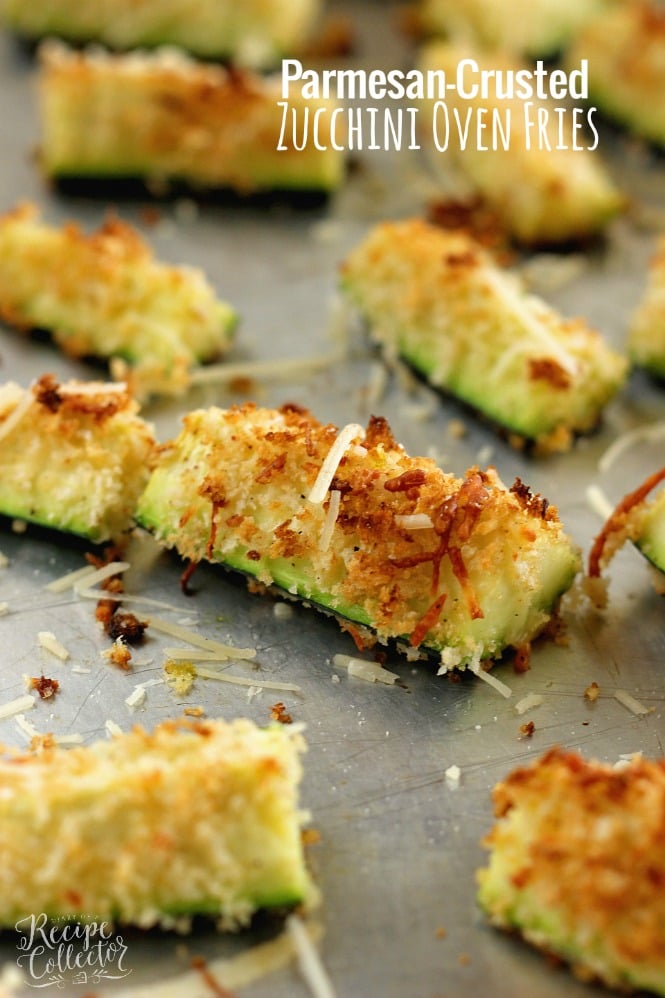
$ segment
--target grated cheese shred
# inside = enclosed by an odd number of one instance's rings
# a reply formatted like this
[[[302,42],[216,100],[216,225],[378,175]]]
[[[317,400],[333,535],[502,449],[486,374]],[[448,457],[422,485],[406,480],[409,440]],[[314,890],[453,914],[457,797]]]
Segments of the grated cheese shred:
[[[148,626],[154,630],[165,634],[217,655],[222,661],[230,658],[246,660],[254,659],[256,655],[256,649],[250,648],[239,648],[202,636],[186,627],[172,623],[155,616],[151,616],[148,621]]]
[[[308,501],[315,505],[320,504],[324,501],[340,463],[351,443],[356,437],[365,438],[365,429],[357,423],[350,423],[342,427],[325,458],[312,488],[308,496]]]
[[[62,661],[68,660],[70,656],[69,652],[59,640],[55,636],[51,631],[40,631],[38,634],[38,645],[46,650]]]
[[[647,707],[638,700],[627,691],[622,689],[617,689],[614,693],[615,699],[628,709],[632,713],[637,716],[650,714],[653,709]]]

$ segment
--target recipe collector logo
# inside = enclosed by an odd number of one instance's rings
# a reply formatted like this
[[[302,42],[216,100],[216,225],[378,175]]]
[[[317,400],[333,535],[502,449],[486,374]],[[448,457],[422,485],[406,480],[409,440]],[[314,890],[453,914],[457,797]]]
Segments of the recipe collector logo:
[[[459,60],[453,73],[442,69],[381,70],[349,69],[316,70],[305,68],[299,59],[283,59],[281,73],[281,124],[277,151],[302,151],[306,149],[345,151],[397,151],[421,148],[421,140],[442,154],[450,149],[484,151],[509,150],[517,143],[526,150],[595,150],[598,144],[598,133],[593,120],[597,108],[589,107],[588,60],[584,59],[574,69],[553,68],[539,59],[532,68],[482,68],[473,57]],[[326,103],[332,97],[344,103],[332,107]]]
[[[124,978],[132,972],[123,963],[127,950],[122,937],[115,932],[112,924],[104,921],[61,921],[50,919],[43,913],[27,916],[16,923],[15,928],[19,935],[17,964],[24,977],[24,985],[36,988],[56,987],[62,990],[67,984],[86,985]]]

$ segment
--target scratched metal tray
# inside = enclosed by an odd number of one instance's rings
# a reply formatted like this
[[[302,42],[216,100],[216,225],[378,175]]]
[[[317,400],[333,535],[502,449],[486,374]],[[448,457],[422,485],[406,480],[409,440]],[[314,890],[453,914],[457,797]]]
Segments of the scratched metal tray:
[[[625,753],[663,754],[663,604],[652,588],[645,562],[628,547],[613,562],[610,609],[605,615],[567,616],[569,643],[537,645],[529,673],[516,676],[507,664],[496,671],[515,691],[509,701],[472,677],[456,682],[395,658],[387,663],[402,679],[396,687],[372,686],[334,669],[332,656],[354,648],[332,621],[297,606],[287,619],[275,616],[273,601],[250,596],[244,586],[219,570],[203,567],[197,572],[195,597],[180,594],[178,561],[162,555],[141,581],[141,592],[182,607],[174,619],[190,621],[201,633],[258,648],[257,687],[263,677],[299,683],[302,693],[280,696],[294,720],[305,724],[309,746],[302,795],[321,840],[310,848],[311,863],[323,895],[323,959],[338,995],[428,998],[489,992],[496,998],[535,993],[541,998],[584,998],[603,991],[579,984],[517,941],[487,929],[475,903],[474,872],[484,860],[480,840],[492,823],[490,789],[508,771],[557,743],[612,762]],[[119,213],[142,228],[162,258],[201,265],[243,316],[233,359],[317,356],[331,350],[329,315],[339,261],[374,220],[423,210],[432,187],[418,152],[397,154],[366,153],[333,203],[317,212],[218,205],[195,212],[189,203],[159,207],[159,221],[150,225],[141,204],[117,204]],[[82,563],[85,546],[30,528],[22,535],[0,524],[0,548],[10,562],[0,573],[0,597],[11,611],[0,619],[0,703],[24,693],[23,676],[44,670],[62,683],[56,699],[38,703],[28,719],[40,731],[103,739],[108,718],[124,729],[179,715],[187,704],[200,704],[209,716],[247,716],[266,723],[276,696],[199,680],[188,697],[177,697],[163,684],[148,688],[145,705],[132,715],[124,702],[136,683],[162,675],[162,640],[149,636],[133,674],[123,674],[99,658],[105,643],[93,619],[93,604],[45,593],[45,583]],[[598,459],[619,433],[665,418],[665,392],[637,374],[610,409],[600,431],[563,456],[537,463],[509,449],[488,428],[463,415],[467,431],[461,439],[450,432],[450,422],[463,416],[455,406],[392,378],[379,399],[372,398],[377,360],[362,337],[354,333],[348,361],[298,380],[256,383],[247,394],[265,405],[292,400],[339,424],[382,412],[411,453],[436,453],[448,468],[460,473],[477,460],[495,463],[506,482],[518,475],[558,505],[567,528],[586,553],[600,523],[585,500],[588,485],[600,482]],[[563,285],[542,292],[567,314],[583,314],[619,347],[624,341],[627,317],[643,291],[645,265],[655,243],[653,220],[665,210],[665,166],[631,143],[603,131],[600,146],[634,204],[631,212],[612,227],[606,246],[565,261],[571,273]],[[108,204],[54,195],[39,178],[32,155],[38,137],[31,61],[9,39],[0,38],[0,210],[25,197],[37,201],[54,223],[73,216],[88,228],[99,222]],[[125,989],[160,981],[158,993],[199,954],[209,960],[238,953],[276,930],[270,924],[237,937],[221,937],[205,925],[185,940],[172,934],[125,932]],[[395,5],[349,4],[359,43],[352,63],[385,68],[408,65],[410,51],[397,30]],[[43,373],[90,376],[92,369],[63,359],[53,348],[1,331],[1,377],[26,382]],[[164,439],[176,430],[183,410],[210,403],[226,405],[246,396],[210,386],[175,404],[153,406],[147,413]],[[613,499],[663,458],[636,448],[601,483]],[[309,993],[293,965],[246,988],[250,998],[289,998]],[[119,984],[68,974],[63,987],[66,994],[115,992]],[[71,661],[61,664],[36,647],[38,630],[52,630],[71,652]],[[6,932],[0,939],[0,964],[16,968],[20,937]],[[612,696],[617,688],[626,689],[653,710],[635,717]],[[544,703],[523,717],[513,705],[530,692],[544,694]],[[1,741],[26,744],[14,718],[0,722]],[[57,992],[41,960],[22,994],[44,984]],[[582,691],[594,680],[602,691],[596,704],[586,702]],[[451,785],[444,773],[453,764],[462,770],[459,785]],[[531,739],[519,733],[525,719],[536,724]]]

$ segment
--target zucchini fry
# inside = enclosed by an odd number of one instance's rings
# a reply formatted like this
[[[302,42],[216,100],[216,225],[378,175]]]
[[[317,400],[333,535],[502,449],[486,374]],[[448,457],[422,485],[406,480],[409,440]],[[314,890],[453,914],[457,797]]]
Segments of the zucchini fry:
[[[525,648],[552,618],[559,596],[570,586],[579,566],[577,551],[564,532],[555,509],[518,480],[509,490],[494,471],[469,470],[463,480],[442,471],[430,459],[409,457],[395,441],[384,418],[372,417],[366,432],[353,423],[340,430],[317,422],[308,411],[290,405],[271,411],[248,404],[226,410],[212,408],[187,414],[181,434],[161,450],[158,463],[136,509],[138,522],[193,564],[205,559],[245,573],[264,586],[275,586],[353,623],[344,625],[362,646],[394,639],[413,657],[432,652],[441,662],[441,673],[455,667],[479,670],[481,661],[496,658],[507,648]]]
[[[228,348],[237,319],[233,308],[217,299],[204,274],[192,267],[174,267],[158,262],[136,229],[112,217],[88,237],[72,222],[59,229],[43,224],[34,205],[24,204],[0,218],[0,318],[19,329],[45,329],[65,352],[76,357],[97,357],[110,362],[112,374],[125,378],[138,398],[156,394],[175,395],[187,388],[190,370],[199,363],[216,358]]]
[[[662,845],[665,834],[665,761],[638,758],[621,768],[583,759],[578,754],[555,749],[527,767],[519,768],[496,786],[493,793],[496,824],[484,843],[491,851],[488,867],[479,872],[479,902],[495,926],[520,932],[531,944],[570,963],[576,975],[584,980],[596,979],[623,991],[644,990],[665,996],[665,949],[662,942],[665,922],[665,862]]]
[[[446,390],[509,431],[515,444],[532,441],[540,453],[569,449],[574,435],[590,430],[598,423],[602,410],[624,381],[627,361],[608,347],[599,335],[580,320],[565,320],[538,298],[526,294],[512,274],[498,267],[487,252],[464,232],[444,230],[417,220],[384,223],[374,228],[342,265],[342,290],[367,321],[372,335],[388,353],[398,353],[433,385]]]
[[[432,151],[432,158],[437,169],[453,167],[474,193],[479,194],[494,213],[507,233],[518,242],[528,245],[553,245],[580,242],[599,235],[624,206],[625,202],[606,170],[599,153],[584,147],[586,141],[576,132],[577,150],[573,148],[574,137],[570,124],[562,126],[564,143],[559,132],[560,120],[554,99],[525,101],[518,96],[499,100],[492,91],[486,96],[466,97],[454,89],[446,91],[445,102],[423,101],[424,117],[435,122],[440,144],[449,139],[444,152]],[[496,52],[489,53],[461,44],[433,42],[424,48],[419,61],[422,72],[444,70],[448,80],[455,80],[458,66],[464,59],[472,59],[481,72],[515,73],[529,68],[512,57]],[[510,118],[507,146],[497,131],[496,148],[489,145],[493,125],[495,114],[505,132]],[[455,114],[464,124],[468,119],[471,123],[464,143],[455,124]],[[477,115],[483,115],[486,128],[479,144],[476,138]],[[445,127],[445,119],[435,108],[442,103],[447,108],[449,131]]]
[[[630,321],[627,346],[629,358],[633,365],[644,369],[658,378],[665,379],[665,238],[660,238],[658,248],[650,264],[646,291]]]
[[[133,525],[133,512],[138,497],[148,480],[157,445],[151,427],[138,416],[138,406],[121,384],[67,382],[60,386],[52,376],[46,375],[26,390],[11,382],[0,387],[0,514],[86,537],[95,542],[117,539]]]
[[[345,154],[330,147],[317,149],[311,140],[297,149],[287,135],[279,149],[284,110],[279,105],[282,81],[215,65],[198,63],[172,50],[116,56],[101,51],[75,52],[57,43],[46,43],[41,49],[40,99],[42,126],[41,163],[47,176],[57,181],[143,181],[152,193],[165,193],[181,184],[197,193],[226,189],[242,196],[268,191],[331,192],[343,181]],[[332,100],[308,101],[297,97],[291,103],[300,121],[318,114],[327,123],[336,105]],[[329,133],[322,123],[322,134]]]
[[[588,564],[588,575],[585,583],[591,596],[599,606],[604,606],[605,594],[603,587],[597,584],[614,555],[628,539],[632,541],[652,565],[661,572],[665,573],[665,489],[651,499],[649,494],[665,480],[665,467],[655,472],[619,502],[596,537],[589,553]],[[658,587],[661,592],[665,587],[661,579]]]
[[[463,4],[450,0],[420,0],[419,13],[424,30],[429,34],[445,36],[457,40],[469,40],[484,47],[534,58],[553,57],[566,47],[590,18],[605,8],[608,0],[515,0],[505,0],[500,5],[491,0],[468,0]]]
[[[223,59],[260,68],[275,65],[281,56],[298,52],[309,39],[321,9],[320,0],[243,0],[241,4],[228,0],[126,0],[100,0],[94,3],[82,3],[77,0],[33,0],[28,4],[18,0],[5,0],[2,9],[3,20],[8,28],[21,37],[33,41],[54,36],[75,43],[98,42],[117,50],[175,45],[201,58]]]
[[[581,58],[588,58],[589,76],[589,99],[605,116],[633,133],[663,149],[665,142],[665,13],[662,4],[648,0],[635,0],[635,2],[611,4],[604,13],[593,19],[579,35],[566,57],[567,64],[578,65]]]
[[[48,745],[37,753],[7,754],[0,762],[0,841],[4,860],[0,874],[0,926],[9,927],[39,911],[54,919],[108,920],[148,927],[182,925],[182,919],[200,914],[219,919],[223,928],[245,926],[258,909],[290,906],[313,899],[313,888],[305,866],[301,835],[304,814],[297,807],[304,740],[297,730],[278,725],[258,729],[248,720],[162,723],[151,734],[137,727],[130,733],[82,747],[64,749]]]

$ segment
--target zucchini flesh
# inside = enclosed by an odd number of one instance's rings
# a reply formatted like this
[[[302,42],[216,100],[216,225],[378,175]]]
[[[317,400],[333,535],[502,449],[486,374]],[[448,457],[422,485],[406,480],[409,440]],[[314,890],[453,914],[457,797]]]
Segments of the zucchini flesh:
[[[388,353],[401,355],[433,385],[448,391],[514,435],[513,442],[532,441],[540,453],[569,449],[575,435],[595,428],[603,409],[625,380],[628,362],[606,344],[600,335],[581,320],[564,320],[542,300],[526,294],[515,277],[495,263],[488,253],[465,232],[444,230],[416,219],[377,225],[343,263],[341,282],[343,291],[368,322],[370,333]]]
[[[164,723],[150,733],[140,729],[81,748],[47,747],[38,753],[10,755],[1,760],[0,840],[5,861],[1,872],[0,925],[9,927],[39,911],[54,919],[111,920],[141,927],[182,925],[181,917],[202,914],[218,918],[224,928],[244,926],[258,909],[290,906],[313,899],[312,885],[306,868],[301,837],[303,816],[297,805],[304,741],[297,730],[278,725],[259,729],[248,720]]]
[[[519,481],[509,490],[492,470],[471,469],[462,480],[447,474],[426,458],[410,458],[394,439],[384,418],[372,418],[366,432],[354,425],[338,433],[334,426],[321,424],[308,412],[292,405],[273,411],[248,404],[227,410],[212,408],[187,414],[181,434],[164,448],[137,507],[137,521],[191,562],[212,561],[246,573],[265,586],[278,586],[293,596],[316,603],[353,623],[359,643],[398,641],[417,657],[420,651],[436,655],[443,671],[454,667],[478,669],[480,661],[496,658],[508,647],[524,647],[550,621],[560,595],[570,586],[579,566],[577,551],[564,532],[556,511]],[[325,462],[345,432],[347,445],[330,470]],[[321,486],[321,474],[325,478],[321,500],[310,498]]]

